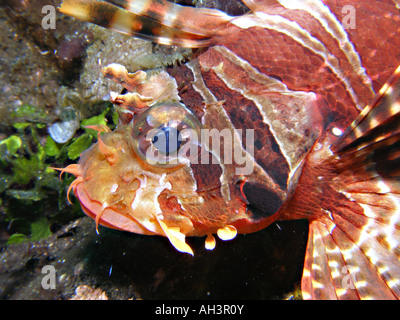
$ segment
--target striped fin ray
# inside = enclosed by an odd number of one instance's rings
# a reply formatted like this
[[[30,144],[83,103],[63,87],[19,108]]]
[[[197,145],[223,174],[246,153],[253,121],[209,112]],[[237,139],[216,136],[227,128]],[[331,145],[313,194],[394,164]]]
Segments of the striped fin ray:
[[[189,33],[195,33],[203,35],[211,35],[227,25],[225,24],[233,18],[223,12],[218,10],[205,8],[196,8],[175,4],[165,0],[104,0],[107,2],[112,3],[135,14],[145,16],[157,21],[159,21],[165,26],[180,29]]]
[[[331,218],[315,220],[310,224],[310,229],[302,281],[302,290],[304,299],[400,299],[399,285],[400,266],[398,253],[381,242],[380,235],[387,233],[386,226],[370,218],[361,219],[357,216],[351,217],[333,214]],[[399,240],[399,229],[391,234]],[[360,227],[362,222],[370,228]],[[343,209],[342,215],[347,212]]]
[[[321,209],[311,217],[309,237],[307,248],[302,283],[303,298],[311,299],[400,299],[400,67],[383,87],[383,88],[354,122],[331,147],[334,154],[317,163],[309,163],[304,173],[318,177],[318,181],[313,180],[314,188],[318,189],[309,201]]]
[[[90,22],[106,28],[111,29],[120,33],[135,36],[162,44],[169,45],[178,45],[184,47],[200,47],[209,46],[212,41],[212,37],[230,21],[231,17],[217,10],[209,9],[198,9],[177,5],[164,0],[137,0],[133,1],[123,0],[104,1],[88,0],[63,0],[60,8],[60,12],[70,15],[81,20]]]
[[[381,89],[370,104],[365,108],[338,140],[333,143],[331,150],[336,153],[340,153],[351,149],[360,149],[368,145],[372,141],[376,142],[399,133],[400,133],[400,65],[389,80]]]

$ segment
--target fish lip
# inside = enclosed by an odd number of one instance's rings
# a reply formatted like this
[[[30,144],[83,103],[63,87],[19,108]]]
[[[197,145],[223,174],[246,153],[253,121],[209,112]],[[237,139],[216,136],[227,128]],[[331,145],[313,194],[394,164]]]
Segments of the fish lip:
[[[117,211],[110,207],[105,208],[104,210],[99,202],[91,200],[86,191],[83,184],[79,183],[75,188],[74,192],[80,203],[82,209],[86,215],[95,220],[97,215],[103,211],[99,220],[99,224],[106,227],[123,231],[146,235],[158,235],[158,233],[153,232],[149,230],[132,217],[128,216]]]
[[[80,183],[76,186],[74,191],[80,202],[82,210],[90,217],[96,221],[96,230],[98,234],[98,224],[111,228],[124,231],[128,231],[134,233],[148,235],[158,235],[167,237],[171,243],[178,251],[188,253],[194,256],[194,254],[191,248],[185,241],[186,234],[181,233],[179,228],[169,228],[159,217],[155,216],[154,226],[159,228],[161,232],[152,231],[146,228],[144,224],[141,224],[131,216],[120,213],[111,207],[102,206],[98,201],[94,201],[89,198],[87,192],[85,191],[83,183]],[[88,207],[87,203],[89,203],[94,209]]]

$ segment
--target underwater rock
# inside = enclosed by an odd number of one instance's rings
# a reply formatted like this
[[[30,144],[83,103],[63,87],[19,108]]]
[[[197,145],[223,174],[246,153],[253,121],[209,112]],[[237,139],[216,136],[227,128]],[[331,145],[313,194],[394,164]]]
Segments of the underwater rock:
[[[60,121],[53,124],[48,128],[49,133],[53,140],[58,143],[62,144],[68,142],[74,135],[76,131],[79,127],[79,123],[75,120],[70,120],[66,121]]]
[[[73,35],[65,39],[59,44],[54,52],[56,58],[59,66],[63,73],[63,83],[72,85],[75,81],[79,80],[79,77],[82,67],[83,60],[86,55],[86,50],[87,46],[91,44],[93,37],[92,33],[89,30],[85,29],[80,32],[77,32]]]
[[[106,293],[99,289],[94,289],[89,286],[83,285],[77,287],[74,296],[69,300],[108,300]]]
[[[61,121],[56,122],[51,125],[48,129],[50,135],[53,140],[58,143],[62,144],[68,142],[74,135],[76,131],[79,127],[79,120],[77,115],[75,111],[72,107],[67,107],[61,111],[63,112],[60,117]]]
[[[41,122],[52,122],[56,117],[54,111],[57,104],[57,95],[61,84],[66,82],[63,62],[56,56],[56,49],[64,43],[75,37],[74,33],[84,34],[84,22],[56,13],[56,29],[43,29],[42,24],[43,14],[41,8],[50,2],[46,0],[8,0],[2,2],[0,6],[0,53],[0,90],[2,98],[0,102],[0,116],[2,120],[0,127],[1,131],[7,131],[7,127],[13,122],[30,121],[30,119],[11,118],[12,111],[23,105],[31,105],[46,114],[46,118]],[[55,0],[50,3],[54,8],[59,5],[60,0]]]
[[[88,46],[79,80],[72,88],[68,87],[62,87],[59,92],[58,98],[59,106],[61,109],[71,105],[82,114],[83,118],[92,115],[91,106],[108,99],[110,91],[121,92],[122,86],[104,77],[100,71],[100,65],[105,66],[112,63],[118,63],[124,65],[130,72],[134,72],[138,70],[149,70],[173,64],[189,57],[192,51],[189,49],[154,44],[150,42],[114,32],[95,25],[88,25],[87,30],[92,36],[92,43]]]
[[[249,11],[249,9],[245,6],[243,2],[239,0],[234,1],[230,0],[199,0],[197,1],[196,2],[196,7],[201,7],[218,9],[225,12],[230,15],[235,16],[237,16],[245,13]]]
[[[73,222],[56,232],[47,239],[34,242],[28,242],[10,245],[0,250],[0,299],[30,299],[69,299],[73,297],[90,298],[90,290],[84,290],[85,286],[98,287],[100,283],[96,279],[99,271],[89,265],[91,253],[89,251],[99,240],[92,223],[91,219],[84,217]],[[131,285],[126,289],[116,286],[101,286],[111,292],[108,296],[114,299],[125,299],[138,297]],[[45,286],[47,270],[54,270],[55,282],[54,288]],[[100,298],[105,298],[105,293],[95,290],[91,293]],[[99,266],[101,271],[104,266]],[[108,276],[108,269],[106,275]]]
[[[22,36],[18,30],[12,23],[9,16],[3,8],[0,8],[0,19],[2,22],[0,25],[0,89],[2,98],[0,102],[0,116],[2,119],[2,125],[7,124],[10,120],[10,116],[11,112],[21,105],[26,104],[34,105],[43,110],[48,106],[56,104],[56,93],[58,89],[57,76],[57,66],[54,61],[48,58],[49,52],[43,51],[28,39]]]

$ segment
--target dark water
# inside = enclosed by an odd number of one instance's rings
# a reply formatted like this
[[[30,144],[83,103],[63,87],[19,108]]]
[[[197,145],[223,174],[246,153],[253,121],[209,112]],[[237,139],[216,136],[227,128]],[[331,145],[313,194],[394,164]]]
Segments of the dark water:
[[[93,242],[87,248],[87,269],[91,270],[91,274],[103,288],[111,287],[125,289],[132,285],[142,299],[281,299],[288,293],[294,290],[294,286],[301,278],[307,235],[307,221],[286,221],[277,223],[281,230],[274,224],[268,228],[255,234],[241,235],[231,241],[218,241],[215,249],[211,252],[204,249],[204,238],[190,238],[186,241],[191,245],[195,253],[195,257],[177,252],[166,238],[135,235],[102,228],[97,243]]]

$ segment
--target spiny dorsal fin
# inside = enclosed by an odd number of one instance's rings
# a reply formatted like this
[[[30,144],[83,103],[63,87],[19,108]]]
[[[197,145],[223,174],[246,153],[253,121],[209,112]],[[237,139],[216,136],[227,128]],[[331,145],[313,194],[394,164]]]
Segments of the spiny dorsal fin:
[[[332,151],[339,154],[347,150],[359,150],[373,142],[382,140],[399,133],[400,129],[400,65],[391,77],[378,93],[368,106],[366,106],[360,114],[343,134],[331,146]]]
[[[393,75],[382,88],[373,100],[360,114],[357,118],[342,135],[332,144],[331,150],[341,158],[337,165],[337,171],[342,173],[343,177],[351,177],[346,172],[353,171],[367,179],[386,179],[381,184],[385,183],[391,185],[400,183],[399,179],[400,169],[400,65],[396,70]]]
[[[314,214],[311,221],[302,282],[303,298],[311,299],[400,299],[400,66],[383,88],[354,122],[332,146],[333,156],[317,164],[307,164],[307,177],[314,186],[314,194],[308,193],[308,200],[316,209],[308,207],[302,211]],[[304,192],[300,198],[305,196]]]
[[[60,9],[61,12],[121,33],[139,37],[162,44],[171,45],[177,45],[185,47],[202,47],[210,45],[212,41],[212,37],[220,30],[224,28],[231,19],[231,17],[217,10],[211,9],[199,9],[177,5],[164,0],[114,0],[110,1],[82,0],[63,0]]]

